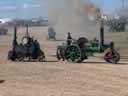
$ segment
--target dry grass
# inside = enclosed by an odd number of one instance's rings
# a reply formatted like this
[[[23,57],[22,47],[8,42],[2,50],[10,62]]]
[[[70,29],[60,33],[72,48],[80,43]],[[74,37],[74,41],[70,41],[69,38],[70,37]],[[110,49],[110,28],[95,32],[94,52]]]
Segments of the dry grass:
[[[0,78],[1,80],[5,80],[5,82],[0,83],[0,96],[128,96],[128,63],[128,57],[126,57],[127,53],[128,53],[127,48],[128,48],[127,43],[127,39],[128,33],[117,33],[107,34],[106,37],[107,39],[110,38],[116,42],[116,46],[120,48],[120,52],[122,55],[122,59],[120,63],[121,64],[116,65],[108,64],[104,62],[101,57],[92,57],[88,60],[81,64],[74,64],[66,62],[62,62],[62,61],[57,62],[56,58],[52,56],[55,55],[56,47],[57,45],[61,43],[62,42],[57,42],[47,41],[46,38],[47,28],[31,28],[30,30],[33,36],[39,39],[40,42],[43,50],[44,50],[47,57],[48,62],[40,63],[34,63],[30,62],[26,63],[22,62],[13,62],[9,61],[6,59],[8,50],[11,48],[12,36],[11,31],[10,33],[11,35],[7,36],[1,36],[0,39]],[[22,31],[25,29],[20,29],[19,32],[19,38],[21,38],[22,37],[24,33]],[[125,55],[125,60],[124,58]]]

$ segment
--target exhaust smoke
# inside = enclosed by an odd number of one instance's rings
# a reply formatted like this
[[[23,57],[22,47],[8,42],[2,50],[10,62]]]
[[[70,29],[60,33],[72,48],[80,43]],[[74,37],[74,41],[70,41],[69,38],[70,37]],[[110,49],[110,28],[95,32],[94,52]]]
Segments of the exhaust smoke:
[[[71,32],[72,36],[72,37],[77,38],[81,37],[85,37],[89,39],[91,39],[98,36],[97,34],[99,33],[99,25],[97,21],[97,19],[100,15],[100,10],[89,0],[49,0],[48,19],[49,17],[49,27],[53,27],[56,32],[56,38],[59,39],[65,39],[67,32]]]

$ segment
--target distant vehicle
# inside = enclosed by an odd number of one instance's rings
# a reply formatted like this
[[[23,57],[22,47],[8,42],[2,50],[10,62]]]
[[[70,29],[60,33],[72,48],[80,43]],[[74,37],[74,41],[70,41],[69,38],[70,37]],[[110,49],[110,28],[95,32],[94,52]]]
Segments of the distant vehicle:
[[[6,35],[8,33],[8,29],[4,28],[5,27],[0,27],[0,35]]]
[[[50,40],[56,40],[56,34],[55,30],[51,27],[49,27],[48,30],[48,35],[47,39]]]

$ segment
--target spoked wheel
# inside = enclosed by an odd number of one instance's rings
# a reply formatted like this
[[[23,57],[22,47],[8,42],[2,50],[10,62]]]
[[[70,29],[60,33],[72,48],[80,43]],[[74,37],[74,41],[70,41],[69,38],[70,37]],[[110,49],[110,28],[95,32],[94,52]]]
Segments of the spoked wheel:
[[[23,61],[25,61],[25,57],[23,55],[19,54],[17,54],[17,56],[16,60],[20,62]]]
[[[65,56],[66,60],[70,61],[71,62],[75,62],[76,63],[81,62],[81,51],[79,47],[74,45],[70,45],[72,46],[68,46],[65,51]]]
[[[61,55],[60,50],[61,49],[57,48],[56,55],[58,60],[60,60],[61,59]]]
[[[64,56],[64,52],[63,51],[65,50],[58,48],[57,47],[56,55],[58,60],[62,60],[61,59],[64,61],[65,60]]]
[[[10,60],[15,61],[16,59],[15,55],[13,51],[9,51],[8,54],[8,60]]]
[[[120,55],[116,50],[112,50],[110,53],[110,51],[106,52],[104,58],[106,62],[116,64],[120,61]]]
[[[21,38],[23,39],[21,40],[23,45],[28,44],[29,40],[29,38],[25,36],[26,37]]]
[[[39,63],[40,62],[44,62],[45,60],[45,56],[44,52],[40,52],[40,56],[38,58]]]

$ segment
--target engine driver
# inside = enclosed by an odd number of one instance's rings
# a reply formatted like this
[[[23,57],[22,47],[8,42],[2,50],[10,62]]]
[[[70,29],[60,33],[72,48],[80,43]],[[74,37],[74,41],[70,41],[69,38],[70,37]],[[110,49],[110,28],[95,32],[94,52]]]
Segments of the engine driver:
[[[67,45],[71,45],[73,37],[72,39],[72,37],[70,32],[68,32],[67,35]]]

